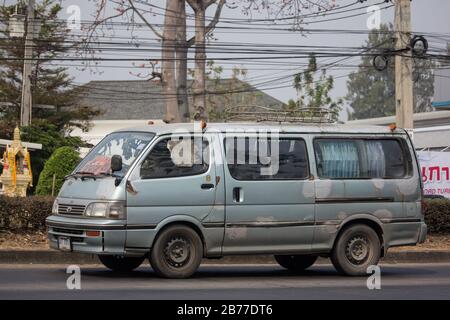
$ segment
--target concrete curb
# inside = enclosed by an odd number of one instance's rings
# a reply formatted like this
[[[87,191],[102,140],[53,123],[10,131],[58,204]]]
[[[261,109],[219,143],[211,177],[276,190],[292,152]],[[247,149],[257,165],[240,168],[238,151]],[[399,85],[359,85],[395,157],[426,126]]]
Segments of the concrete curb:
[[[100,263],[95,255],[75,253],[67,253],[50,250],[0,250],[0,264],[91,264],[96,264]],[[437,263],[450,262],[450,251],[399,251],[397,252],[390,252],[382,261],[382,263]],[[221,259],[205,259],[203,264],[277,264],[272,255],[259,255],[257,256],[228,256]],[[318,263],[329,263],[329,259],[319,259]]]

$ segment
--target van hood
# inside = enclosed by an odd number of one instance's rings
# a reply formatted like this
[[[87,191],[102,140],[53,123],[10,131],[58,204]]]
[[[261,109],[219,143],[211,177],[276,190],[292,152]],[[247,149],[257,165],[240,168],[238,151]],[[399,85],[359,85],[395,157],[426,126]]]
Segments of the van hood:
[[[67,198],[97,200],[116,201],[125,200],[125,189],[126,179],[123,179],[119,186],[115,187],[115,178],[111,177],[102,177],[95,180],[91,179],[80,180],[82,179],[69,178],[65,182],[60,190],[59,197]]]

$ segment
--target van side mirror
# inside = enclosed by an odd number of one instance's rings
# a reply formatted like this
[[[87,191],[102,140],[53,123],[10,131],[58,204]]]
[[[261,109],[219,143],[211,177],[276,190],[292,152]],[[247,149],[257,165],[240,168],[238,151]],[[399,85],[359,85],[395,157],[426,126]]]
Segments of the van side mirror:
[[[119,155],[114,155],[111,159],[111,171],[113,172],[117,172],[122,170],[123,166],[122,161],[122,157]]]

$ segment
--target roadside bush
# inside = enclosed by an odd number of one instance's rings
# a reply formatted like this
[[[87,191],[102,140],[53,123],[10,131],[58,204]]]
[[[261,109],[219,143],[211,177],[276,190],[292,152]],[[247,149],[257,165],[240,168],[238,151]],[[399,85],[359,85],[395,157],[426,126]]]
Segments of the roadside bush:
[[[32,196],[24,198],[15,198],[0,196],[0,230],[19,231],[36,231],[45,229],[45,220],[51,213],[54,198],[49,196]],[[428,226],[429,233],[434,234],[450,234],[450,200],[442,199],[426,200],[425,220]]]
[[[29,190],[31,195],[34,193],[39,180],[40,174],[43,169],[45,164],[56,149],[66,146],[75,149],[84,145],[84,142],[78,137],[67,136],[61,128],[60,125],[55,125],[52,121],[54,120],[49,120],[34,118],[33,123],[29,126],[21,128],[22,132],[21,139],[24,141],[42,144],[42,150],[34,150],[31,155],[31,162],[33,177],[34,187]],[[0,123],[0,136],[3,138],[9,139],[12,137],[5,135],[2,136],[3,128],[1,120]],[[8,125],[6,130],[11,134],[14,126]]]
[[[424,213],[426,222],[428,226],[429,233],[440,234],[450,234],[450,200],[446,199],[435,199],[431,200],[426,200],[426,208]]]
[[[57,149],[56,149],[49,159],[45,164],[44,168],[40,175],[38,184],[36,188],[36,195],[51,195],[52,191],[53,175],[56,175],[55,192],[55,196],[58,193],[64,181],[64,177],[71,173],[79,162],[80,160],[79,153],[70,147],[62,147]]]
[[[54,199],[53,197],[45,196],[32,196],[23,198],[15,197],[10,197],[0,196],[0,230],[19,231],[24,231],[31,230],[29,231],[45,230],[45,218],[50,215]]]

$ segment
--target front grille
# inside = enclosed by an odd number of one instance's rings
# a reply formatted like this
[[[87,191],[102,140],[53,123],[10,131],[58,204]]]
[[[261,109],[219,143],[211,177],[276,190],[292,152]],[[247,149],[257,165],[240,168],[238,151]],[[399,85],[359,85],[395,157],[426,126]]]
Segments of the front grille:
[[[58,207],[58,214],[65,215],[72,215],[79,216],[83,215],[85,208],[85,206],[81,205],[73,205],[63,204],[59,204]]]
[[[56,233],[57,234],[53,234],[53,239],[56,241],[61,236],[70,238],[72,243],[83,243],[84,241],[84,231],[82,230],[75,230],[71,229],[59,228],[52,227],[52,232]]]
[[[73,235],[83,235],[84,233],[84,231],[80,230],[67,229],[59,228],[52,228],[52,231],[58,233],[68,234]]]

